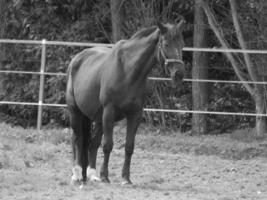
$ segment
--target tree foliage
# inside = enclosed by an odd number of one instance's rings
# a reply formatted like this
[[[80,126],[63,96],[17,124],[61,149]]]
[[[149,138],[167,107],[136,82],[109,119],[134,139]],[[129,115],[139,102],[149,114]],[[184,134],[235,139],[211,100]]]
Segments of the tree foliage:
[[[231,17],[231,22],[227,23],[227,27],[231,29],[233,33],[230,41],[227,36],[228,36],[224,26],[219,24],[218,18],[229,19],[224,16],[217,16],[212,10],[206,1],[201,0],[203,9],[204,9],[210,25],[220,44],[224,48],[230,48],[233,46],[237,46],[237,48],[246,49],[250,49],[255,46],[260,50],[264,45],[265,41],[260,39],[262,36],[262,31],[261,29],[262,25],[257,18],[255,14],[252,15],[247,11],[262,12],[256,9],[257,5],[262,4],[262,2],[256,1],[245,1],[237,3],[237,0],[229,0],[225,7],[231,7],[225,13],[228,11]],[[267,107],[266,106],[266,87],[265,85],[254,83],[261,81],[266,81],[265,71],[262,66],[266,61],[266,59],[258,55],[253,55],[246,53],[238,54],[234,54],[230,52],[226,52],[225,54],[232,66],[238,78],[243,81],[243,85],[253,98],[255,105],[255,110],[257,114],[266,114]],[[260,116],[256,116],[256,134],[261,135],[267,133],[267,124],[266,117]],[[252,84],[249,84],[245,81],[252,81]],[[244,16],[244,12],[249,13]],[[257,45],[250,45],[254,43]],[[242,27],[240,21],[242,21]]]

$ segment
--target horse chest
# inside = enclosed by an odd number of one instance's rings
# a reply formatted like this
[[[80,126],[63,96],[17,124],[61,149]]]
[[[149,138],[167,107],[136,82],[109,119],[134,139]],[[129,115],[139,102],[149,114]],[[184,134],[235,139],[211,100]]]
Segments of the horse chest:
[[[144,92],[141,88],[135,87],[131,86],[133,87],[129,87],[123,88],[117,92],[118,99],[118,103],[119,101],[121,105],[126,106],[135,106],[142,105],[143,102]]]
[[[120,105],[121,108],[127,110],[132,109],[134,110],[139,109],[141,108],[143,104],[143,100],[142,96],[133,96],[129,95],[129,96],[124,98],[124,99],[121,100]]]
[[[109,102],[111,103],[122,111],[126,111],[124,112],[130,111],[134,111],[142,109],[144,101],[145,94],[143,89],[142,88],[131,85],[132,86],[125,86],[124,84],[124,87],[111,88],[110,87],[106,93],[105,102]]]

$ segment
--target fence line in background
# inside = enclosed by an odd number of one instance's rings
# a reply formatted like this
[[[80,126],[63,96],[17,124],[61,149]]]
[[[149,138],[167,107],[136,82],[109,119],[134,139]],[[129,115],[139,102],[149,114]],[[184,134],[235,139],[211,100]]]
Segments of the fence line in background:
[[[247,50],[241,49],[233,49],[213,48],[201,48],[189,47],[185,47],[184,46],[183,51],[193,51],[210,52],[227,53],[225,52],[237,53],[241,53],[260,54],[267,54],[267,50],[263,50],[245,49]],[[45,43],[48,45],[53,45],[72,46],[76,46],[95,47],[112,47],[115,45],[113,44],[93,43],[78,42],[74,42],[54,41],[49,41],[45,40]],[[20,44],[26,44],[41,45],[43,40],[25,40],[5,39],[0,39],[0,43]]]
[[[210,111],[192,110],[182,110],[166,109],[148,108],[144,108],[144,111],[149,112],[157,112],[176,113],[184,114],[188,113],[191,114],[195,113],[200,114],[205,114],[220,115],[239,116],[249,116],[254,117],[258,116],[267,117],[267,114],[246,113],[238,112],[228,112]],[[0,101],[0,104],[16,105],[33,106],[37,106],[41,105],[39,103],[29,102],[18,102],[4,101]],[[42,106],[61,107],[67,107],[67,105],[65,104],[58,104],[46,103],[42,103]]]
[[[17,71],[13,70],[15,71],[11,70],[0,70],[0,73],[13,74],[22,74],[41,75],[41,74],[45,75],[49,75],[62,76],[66,76],[66,73],[62,73],[46,72],[42,72],[42,74],[39,70],[39,72],[29,71]]]
[[[111,44],[95,43],[76,42],[72,42],[56,41],[49,41],[45,40],[45,43],[48,45],[54,45],[71,46],[76,46],[93,47],[112,47],[115,45]],[[25,44],[40,45],[42,44],[42,40],[24,40],[6,39],[0,39],[0,43],[20,44]]]
[[[31,74],[40,75],[39,98],[38,103],[30,102],[18,102],[4,101],[0,101],[0,104],[19,105],[38,106],[37,129],[40,130],[42,123],[42,110],[43,106],[66,107],[66,104],[53,104],[43,103],[44,83],[44,76],[47,75],[66,76],[66,73],[61,73],[45,72],[46,52],[46,45],[55,45],[74,46],[97,47],[111,47],[115,45],[111,44],[92,43],[72,42],[54,41],[40,40],[42,41],[34,40],[22,40],[4,39],[0,39],[0,43],[20,44],[24,44],[41,45],[42,50],[40,72],[20,71],[4,70],[0,70],[0,73],[23,74]],[[188,113],[209,114],[224,115],[254,116],[267,116],[267,114],[244,113],[224,112],[207,111],[185,110],[163,109],[147,108],[143,109],[148,112],[160,112],[179,113],[183,114]],[[191,51],[212,52],[223,53],[227,52],[238,53],[263,54],[267,54],[267,50],[257,50],[249,49],[251,50],[235,49],[209,48],[197,48],[185,47],[182,51]],[[231,83],[238,84],[242,83],[257,84],[267,84],[267,82],[247,81],[231,81],[219,80],[197,79],[186,79],[183,81],[190,82],[198,82],[221,83]],[[149,80],[160,81],[170,81],[170,78],[154,77],[149,77]]]
[[[263,81],[246,81],[228,80],[221,80],[203,79],[185,79],[182,81],[189,82],[199,82],[216,83],[220,83],[237,84],[241,84],[245,83],[252,84],[258,84],[263,85],[267,84],[267,82]],[[15,74],[24,74],[41,75],[60,76],[65,76],[68,74],[64,73],[46,72],[40,72],[28,71],[24,71],[0,70],[0,73]],[[148,77],[149,80],[158,81],[171,81],[171,78],[155,77]]]

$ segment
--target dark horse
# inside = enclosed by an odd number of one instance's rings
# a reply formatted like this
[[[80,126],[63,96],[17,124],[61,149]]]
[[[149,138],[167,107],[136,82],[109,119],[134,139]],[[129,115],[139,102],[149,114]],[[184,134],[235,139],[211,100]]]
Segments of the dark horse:
[[[113,146],[113,123],[126,117],[127,121],[127,129],[125,147],[125,158],[122,173],[123,183],[130,184],[130,167],[131,159],[134,149],[135,135],[141,119],[144,104],[146,83],[148,75],[152,68],[158,62],[168,70],[172,79],[172,84],[180,88],[185,71],[182,59],[182,49],[184,45],[182,34],[184,23],[182,19],[177,25],[171,24],[164,24],[158,23],[158,25],[140,30],[129,39],[120,41],[115,44],[113,48],[97,47],[86,49],[76,55],[72,60],[68,69],[68,77],[66,98],[70,115],[70,121],[73,132],[72,138],[73,154],[74,163],[72,173],[72,182],[86,181],[87,177],[92,180],[100,180],[105,182],[109,182],[108,173],[108,167],[109,159]],[[100,173],[100,179],[96,176],[96,163],[97,151],[101,143],[103,134],[103,146],[104,158]]]

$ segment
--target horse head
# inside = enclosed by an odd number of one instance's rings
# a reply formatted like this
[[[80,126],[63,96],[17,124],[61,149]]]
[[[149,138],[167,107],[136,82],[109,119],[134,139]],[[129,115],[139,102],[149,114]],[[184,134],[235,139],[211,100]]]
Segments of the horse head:
[[[164,65],[165,71],[169,71],[172,81],[172,83],[173,87],[177,87],[181,85],[185,72],[185,68],[184,63],[182,59],[182,50],[184,46],[184,43],[182,33],[184,27],[185,21],[182,19],[177,25],[169,24],[170,23],[164,24],[158,22],[158,27],[160,31],[157,56],[160,63]]]

